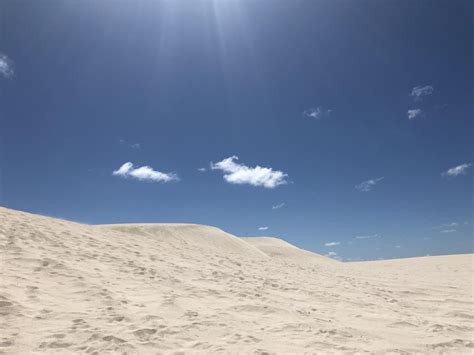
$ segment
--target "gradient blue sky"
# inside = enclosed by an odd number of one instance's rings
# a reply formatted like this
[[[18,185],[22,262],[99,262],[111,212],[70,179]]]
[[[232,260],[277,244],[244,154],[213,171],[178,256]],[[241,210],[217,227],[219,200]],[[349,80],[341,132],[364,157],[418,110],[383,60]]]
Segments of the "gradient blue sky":
[[[7,207],[89,223],[152,222],[190,222],[214,225],[236,235],[275,235],[310,250],[346,259],[370,259],[473,252],[473,143],[473,1],[407,1],[284,0],[52,1],[2,1],[0,7],[0,204]],[[126,162],[153,168],[123,171],[113,175]],[[235,155],[240,159],[230,166],[217,163]]]

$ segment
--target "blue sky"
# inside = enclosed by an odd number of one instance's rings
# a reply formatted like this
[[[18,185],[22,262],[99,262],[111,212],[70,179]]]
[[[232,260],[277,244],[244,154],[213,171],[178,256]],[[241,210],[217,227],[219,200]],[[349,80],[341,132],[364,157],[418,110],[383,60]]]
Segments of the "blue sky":
[[[188,222],[215,225],[235,235],[275,235],[307,249],[345,259],[371,259],[473,252],[473,142],[473,6],[471,1],[328,1],[240,0],[218,1],[125,1],[101,2],[87,1],[13,1],[0,3],[0,204],[4,206],[89,223],[152,222]]]

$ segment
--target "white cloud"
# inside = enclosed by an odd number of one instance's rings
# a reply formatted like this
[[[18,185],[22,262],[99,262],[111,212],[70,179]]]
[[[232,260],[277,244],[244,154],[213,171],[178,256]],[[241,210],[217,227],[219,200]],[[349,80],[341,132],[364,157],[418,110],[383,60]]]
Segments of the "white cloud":
[[[127,178],[134,178],[141,181],[160,182],[165,182],[178,181],[179,179],[177,175],[173,173],[164,173],[154,170],[148,166],[144,166],[135,168],[131,162],[127,162],[122,165],[118,170],[113,171],[112,175]]]
[[[467,169],[471,167],[473,165],[470,163],[465,163],[460,165],[449,169],[445,172],[441,173],[442,176],[453,177],[455,177],[461,175],[466,175],[467,171]]]
[[[332,252],[332,251],[328,253],[324,256],[333,258],[337,257],[337,253],[336,252]]]
[[[316,119],[317,120],[327,117],[331,114],[332,110],[330,109],[326,109],[322,107],[318,107],[314,108],[310,108],[304,111],[303,112],[303,116],[310,118]]]
[[[434,87],[430,85],[426,85],[428,86],[418,86],[413,88],[411,94],[415,101],[421,101],[424,96],[426,96],[431,95],[434,91]]]
[[[456,229],[444,229],[446,230],[441,230],[440,233],[451,233],[456,232]]]
[[[369,235],[355,236],[355,239],[361,240],[364,239],[370,239],[377,238],[380,236],[377,234],[372,234],[374,235]]]
[[[367,192],[371,190],[378,182],[384,179],[384,177],[379,177],[379,178],[367,180],[367,181],[362,182],[354,187],[356,188],[356,189],[363,192]]]
[[[400,245],[396,245],[395,248],[400,249],[402,247]]]
[[[340,245],[340,242],[329,242],[325,243],[325,246],[328,247]]]
[[[123,139],[119,139],[119,143],[122,145],[123,145],[127,144],[126,145],[133,149],[140,149],[141,147],[141,143],[133,143],[131,144],[127,142],[127,141]]]
[[[5,76],[3,77],[8,78],[14,75],[14,72],[13,63],[7,56],[0,53],[0,75]]]
[[[282,203],[272,206],[272,210],[274,210],[282,208],[286,205],[285,204],[283,201]]]
[[[432,228],[435,229],[439,229],[450,228],[454,228],[459,226],[459,223],[457,222],[453,222],[451,223],[445,223],[435,227]]]
[[[232,156],[214,164],[211,161],[211,170],[221,170],[225,173],[224,178],[228,183],[235,184],[249,184],[253,186],[262,186],[266,188],[274,188],[280,185],[287,184],[286,178],[288,175],[281,171],[274,170],[271,168],[257,166],[253,168],[235,162],[239,158],[236,156]]]
[[[265,231],[269,229],[269,227],[267,226],[261,226],[263,227],[259,227],[258,230],[263,231]]]
[[[407,111],[407,115],[409,120],[413,119],[422,114],[422,110],[420,109],[410,109]]]
[[[438,226],[433,227],[433,229],[435,229],[439,230],[440,233],[452,233],[456,232],[460,224],[457,222],[453,222],[449,223],[445,223]]]
[[[199,172],[206,172],[207,169],[205,167],[202,167],[197,169]]]

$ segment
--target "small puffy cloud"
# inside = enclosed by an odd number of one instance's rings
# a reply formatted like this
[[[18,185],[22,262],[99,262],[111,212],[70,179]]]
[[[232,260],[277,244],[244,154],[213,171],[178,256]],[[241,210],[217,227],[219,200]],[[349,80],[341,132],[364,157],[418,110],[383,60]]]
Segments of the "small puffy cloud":
[[[355,236],[355,239],[361,240],[365,239],[369,239],[378,238],[379,236],[378,234],[375,234],[371,235],[367,235]]]
[[[285,203],[283,202],[281,203],[280,203],[276,205],[272,206],[272,210],[280,209],[284,207],[285,205]]]
[[[441,173],[442,176],[447,177],[455,177],[461,175],[465,175],[467,174],[467,170],[473,165],[470,163],[465,163],[460,165],[449,169],[445,172]]]
[[[426,85],[428,86],[418,86],[413,88],[411,94],[410,94],[414,99],[416,101],[421,101],[425,95],[426,96],[431,95],[434,91],[434,87],[430,85]]]
[[[317,107],[315,108],[310,108],[304,111],[303,112],[303,116],[314,119],[318,120],[327,117],[331,114],[332,110],[330,109],[326,109],[322,107]]]
[[[199,172],[206,172],[207,169],[205,167],[202,167],[197,169]]]
[[[5,55],[0,53],[0,75],[6,78],[8,78],[14,75],[14,69],[13,62]]]
[[[380,178],[372,179],[368,180],[360,183],[361,184],[356,185],[355,188],[360,191],[365,192],[371,191],[374,186],[379,182],[385,178],[383,177],[378,177]]]
[[[409,120],[413,119],[422,114],[422,110],[420,109],[410,109],[407,111],[407,115]]]
[[[329,242],[325,243],[325,246],[328,247],[340,245],[340,242]]]
[[[126,162],[117,170],[113,171],[113,176],[119,176],[125,178],[133,178],[141,181],[158,182],[165,182],[178,181],[179,179],[177,175],[173,173],[165,173],[157,171],[148,166],[144,166],[135,168],[131,162]]]
[[[440,233],[453,233],[457,231],[458,230],[451,228],[453,229],[446,229],[440,230]]]
[[[336,252],[332,252],[332,251],[328,253],[324,256],[333,258],[337,257],[337,253]]]
[[[254,186],[261,186],[272,189],[280,185],[287,184],[286,179],[288,175],[281,171],[275,170],[271,168],[257,166],[252,168],[236,162],[239,158],[236,156],[232,156],[214,164],[211,161],[211,170],[220,170],[224,172],[224,180],[231,184],[248,184]]]
[[[263,227],[259,227],[258,230],[263,231],[265,231],[269,229],[269,227],[267,226],[261,226]]]

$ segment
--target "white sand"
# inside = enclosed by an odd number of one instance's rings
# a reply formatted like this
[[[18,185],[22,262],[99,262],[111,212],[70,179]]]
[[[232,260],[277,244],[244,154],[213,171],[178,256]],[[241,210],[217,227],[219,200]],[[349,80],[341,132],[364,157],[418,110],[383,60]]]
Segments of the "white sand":
[[[23,354],[35,351],[51,353],[101,353],[108,352],[153,354],[180,351],[198,353],[221,352],[280,352],[292,353],[315,352],[421,352],[474,353],[473,254],[357,263],[341,263],[297,248],[276,238],[239,239],[216,228],[196,225],[135,225],[91,226],[0,208],[0,353]]]

